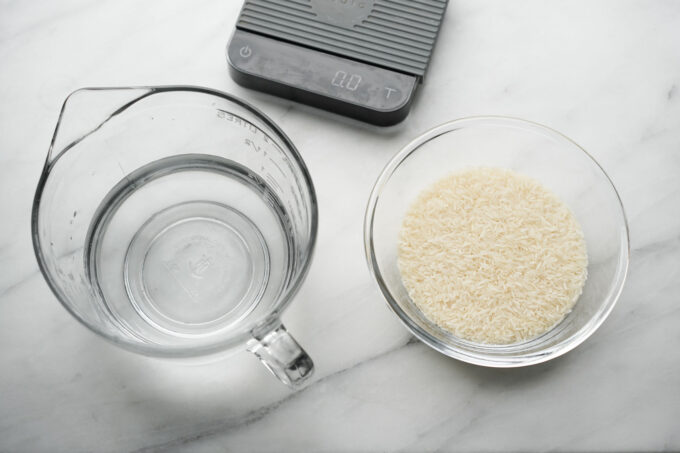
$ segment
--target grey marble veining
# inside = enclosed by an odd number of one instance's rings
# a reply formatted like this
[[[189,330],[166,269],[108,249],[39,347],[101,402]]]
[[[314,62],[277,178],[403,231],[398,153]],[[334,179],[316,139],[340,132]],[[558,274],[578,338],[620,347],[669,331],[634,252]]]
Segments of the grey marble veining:
[[[632,1],[452,0],[426,81],[407,120],[394,128],[380,129],[238,87],[227,76],[224,48],[240,7],[239,1],[93,1],[25,2],[0,0],[0,279],[0,451],[551,451],[680,450],[680,33],[680,2],[672,0]],[[181,84],[203,85],[231,92],[254,103],[281,126],[299,148],[313,176],[320,202],[319,242],[311,273],[283,320],[317,362],[314,381],[295,393],[278,384],[256,360],[244,351],[222,361],[187,365],[136,356],[105,343],[74,321],[56,301],[39,274],[31,248],[29,223],[31,201],[61,104],[68,92],[83,86]],[[363,263],[362,220],[370,187],[389,158],[415,135],[447,120],[477,114],[513,115],[546,124],[575,139],[603,165],[620,192],[630,222],[632,255],[628,280],[619,303],[598,332],[576,350],[551,362],[524,369],[498,370],[466,365],[443,356],[414,341],[388,310]]]

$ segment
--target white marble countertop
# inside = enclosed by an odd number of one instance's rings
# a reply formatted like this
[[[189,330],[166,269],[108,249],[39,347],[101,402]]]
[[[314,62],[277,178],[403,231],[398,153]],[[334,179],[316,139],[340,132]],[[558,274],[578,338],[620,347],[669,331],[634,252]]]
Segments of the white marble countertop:
[[[223,51],[241,4],[235,0],[125,0],[32,2],[0,0],[0,253],[0,451],[391,451],[680,450],[680,2],[673,0],[512,0],[452,0],[428,77],[407,120],[396,128],[380,129],[236,86],[228,75]],[[61,104],[67,94],[80,86],[195,84],[225,90],[247,99],[270,115],[293,139],[307,162],[316,185],[321,212],[317,253],[308,279],[283,320],[316,361],[316,373],[310,385],[293,393],[279,383],[246,351],[223,361],[191,367],[133,355],[106,343],[78,324],[56,301],[38,271],[31,247],[29,223],[31,201]],[[363,261],[362,221],[369,190],[385,163],[407,140],[446,120],[477,114],[505,114],[535,120],[562,131],[590,151],[611,176],[621,194],[631,224],[632,258],[628,281],[618,304],[600,330],[576,350],[547,364],[512,370],[488,369],[456,362],[413,340],[387,308]]]

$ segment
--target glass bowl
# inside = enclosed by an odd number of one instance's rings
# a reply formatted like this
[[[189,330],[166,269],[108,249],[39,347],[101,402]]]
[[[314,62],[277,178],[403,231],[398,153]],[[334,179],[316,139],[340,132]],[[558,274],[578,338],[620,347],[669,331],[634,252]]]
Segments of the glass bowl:
[[[629,262],[629,238],[626,217],[619,195],[605,171],[584,149],[565,136],[547,127],[520,119],[488,116],[466,118],[445,123],[423,134],[407,145],[389,162],[376,182],[368,203],[364,228],[365,251],[369,267],[390,307],[412,333],[430,347],[453,358],[479,365],[495,367],[517,367],[540,363],[564,354],[582,343],[601,325],[613,308],[622,290]],[[419,193],[436,181],[456,171],[473,167],[497,167],[510,169],[533,178],[558,195],[570,208],[582,227],[588,250],[588,277],[581,296],[570,313],[554,327],[541,335],[522,342],[506,345],[493,345],[470,342],[455,336],[427,319],[412,301],[402,282],[397,263],[399,231],[405,214]]]

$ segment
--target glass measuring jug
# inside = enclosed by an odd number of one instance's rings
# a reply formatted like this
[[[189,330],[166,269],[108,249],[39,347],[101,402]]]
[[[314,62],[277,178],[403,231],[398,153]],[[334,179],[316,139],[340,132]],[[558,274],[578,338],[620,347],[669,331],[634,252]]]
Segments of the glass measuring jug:
[[[292,299],[308,270],[317,232],[317,203],[311,178],[297,150],[279,128],[255,108],[227,94],[200,87],[176,87],[90,88],[74,91],[64,103],[34,200],[32,220],[33,243],[40,269],[55,295],[70,313],[96,333],[126,349],[151,356],[172,357],[194,357],[246,346],[284,383],[295,386],[311,375],[314,363],[280,323],[281,313]]]

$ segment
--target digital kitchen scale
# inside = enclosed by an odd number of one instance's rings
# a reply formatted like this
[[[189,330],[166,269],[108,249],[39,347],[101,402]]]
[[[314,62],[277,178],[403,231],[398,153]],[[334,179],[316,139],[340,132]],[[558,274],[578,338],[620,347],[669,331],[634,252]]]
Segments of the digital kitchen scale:
[[[417,87],[423,81],[446,8],[448,0],[245,0],[233,35],[226,50],[231,76],[240,85],[294,100],[385,127],[397,123],[407,116]]]

